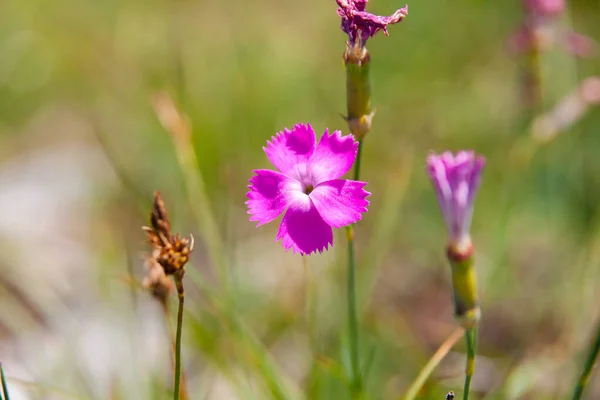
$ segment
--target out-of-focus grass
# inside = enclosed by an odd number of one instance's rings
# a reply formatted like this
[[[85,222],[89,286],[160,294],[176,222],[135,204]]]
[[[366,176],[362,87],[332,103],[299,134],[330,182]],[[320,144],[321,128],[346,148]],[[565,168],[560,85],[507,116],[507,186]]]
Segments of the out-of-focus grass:
[[[145,293],[134,292],[135,303],[126,282],[128,259],[138,280],[144,274],[140,254],[146,250],[139,227],[145,223],[153,189],[162,191],[177,231],[194,233],[199,243],[188,273],[184,362],[193,398],[266,398],[277,391],[265,376],[265,361],[293,387],[310,387],[313,398],[345,398],[344,237],[336,235],[336,247],[323,256],[309,257],[309,267],[315,279],[317,363],[311,362],[304,312],[303,263],[274,243],[276,223],[257,229],[245,217],[245,192],[250,170],[269,166],[261,148],[274,132],[299,121],[310,121],[316,131],[347,128],[339,115],[345,106],[344,79],[341,57],[345,43],[333,1],[203,1],[181,0],[75,1],[9,0],[0,3],[0,197],[3,215],[24,214],[9,226],[0,224],[2,277],[21,291],[10,291],[0,284],[0,349],[8,375],[62,388],[89,398],[164,398],[170,384],[167,343],[160,314]],[[518,63],[507,55],[505,42],[522,18],[518,2],[416,0],[410,4],[407,21],[390,28],[391,36],[371,39],[373,96],[377,111],[372,133],[365,139],[363,175],[372,194],[370,211],[357,227],[364,360],[374,354],[367,387],[374,398],[395,398],[404,392],[434,350],[453,329],[443,226],[430,185],[422,169],[429,150],[473,148],[489,158],[473,221],[483,305],[480,354],[473,388],[491,398],[559,398],[575,378],[574,364],[598,316],[600,244],[600,112],[593,110],[571,129],[537,150],[528,165],[515,165],[508,154],[525,134],[518,96]],[[242,325],[229,319],[206,253],[206,239],[192,210],[170,138],[160,125],[150,103],[154,95],[164,89],[179,99],[193,126],[193,141],[232,274],[235,311]],[[44,209],[45,197],[34,203],[40,212],[61,217],[59,227],[41,231],[37,242],[13,233],[22,224],[32,224],[27,207],[15,208],[21,197],[10,195],[23,162],[51,152],[59,157],[71,143],[90,150],[96,157],[78,157],[69,166],[88,177],[69,207]],[[580,78],[598,72],[599,59],[577,62],[557,50],[543,58],[545,101],[548,107],[573,88]],[[462,358],[452,353],[423,391],[423,398],[439,399],[462,383]],[[560,22],[600,39],[595,1],[571,1],[571,16]],[[90,351],[98,341],[110,352],[130,354],[121,366]],[[403,4],[380,0],[370,1],[371,11],[386,14]],[[51,185],[58,176],[49,165],[49,189],[64,197],[65,187]],[[58,280],[34,279],[53,264]],[[107,335],[88,336],[91,323],[106,327]],[[29,308],[39,309],[46,326],[38,326]],[[81,258],[64,249],[64,244],[77,244]],[[32,251],[41,257],[34,266],[25,261]],[[24,388],[32,398],[49,398]],[[32,168],[33,185],[41,179]],[[51,247],[34,247],[54,239]],[[45,196],[42,191],[23,196]],[[74,267],[60,268],[64,260]]]

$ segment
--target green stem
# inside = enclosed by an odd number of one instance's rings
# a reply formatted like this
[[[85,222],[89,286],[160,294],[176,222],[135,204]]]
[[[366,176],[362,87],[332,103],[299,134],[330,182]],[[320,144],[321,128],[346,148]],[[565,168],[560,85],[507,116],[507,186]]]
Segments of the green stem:
[[[10,400],[8,389],[5,377],[3,368],[1,362],[0,365],[0,375],[2,387],[3,397],[4,395],[4,400]]]
[[[359,365],[358,342],[358,323],[356,302],[355,277],[356,273],[354,243],[354,231],[353,226],[347,227],[348,241],[348,278],[347,283],[348,299],[349,331],[350,351],[351,373],[351,388],[353,393],[360,393],[362,384],[360,378]]]
[[[467,347],[467,362],[465,374],[464,394],[463,397],[464,400],[468,400],[469,398],[470,387],[475,365],[476,349],[476,327],[472,327],[465,331],[465,335]]]
[[[354,225],[347,226],[348,248],[348,270],[347,283],[349,330],[350,353],[351,373],[351,391],[353,396],[358,395],[362,392],[362,381],[360,371],[358,335],[358,323],[356,293],[356,267],[354,239]],[[361,162],[360,164],[362,149],[362,140],[360,140],[356,159],[354,174],[354,180],[359,180]]]
[[[600,352],[600,323],[599,321],[597,329],[596,337],[591,347],[587,358],[585,364],[584,369],[577,383],[572,399],[576,400],[580,399],[586,387],[589,380],[590,376]]]
[[[305,276],[305,315],[307,332],[309,337],[310,346],[314,356],[316,353],[316,340],[315,333],[313,328],[314,326],[313,322],[315,317],[315,313],[314,304],[315,306],[314,297],[313,282],[307,256],[303,255],[302,260]]]
[[[183,285],[180,279],[176,277],[178,289],[178,297],[179,301],[177,319],[176,337],[175,350],[175,356],[174,397],[173,395],[174,400],[179,400],[180,393],[181,371],[181,342],[183,319],[184,300]],[[179,291],[179,287],[181,287],[181,291]]]
[[[359,142],[355,163],[354,180],[359,180],[361,163],[362,143],[363,139],[370,130],[373,113],[371,107],[371,94],[369,78],[369,71],[370,57],[368,52],[361,42],[353,45],[347,45],[344,55],[344,61],[346,72],[347,120],[350,131]],[[356,270],[354,232],[354,226],[350,224],[347,228],[348,248],[348,261],[347,292],[350,354],[351,374],[350,390],[353,398],[361,398],[363,386],[360,368],[359,353],[358,324],[356,290]]]
[[[311,355],[311,365],[307,380],[307,398],[317,398],[319,394],[318,353],[316,325],[315,322],[316,315],[315,304],[315,290],[309,264],[308,263],[308,256],[304,255],[303,254],[302,259],[305,275],[305,320]]]
[[[359,142],[356,160],[355,162],[355,166],[353,178],[355,181],[359,180],[360,171],[361,163],[361,158],[362,150],[363,140],[359,140]]]

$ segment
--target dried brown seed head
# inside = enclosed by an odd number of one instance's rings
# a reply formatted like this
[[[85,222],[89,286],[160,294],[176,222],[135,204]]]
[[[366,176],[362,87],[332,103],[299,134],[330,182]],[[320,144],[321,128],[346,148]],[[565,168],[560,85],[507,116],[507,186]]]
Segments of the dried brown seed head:
[[[149,242],[153,248],[152,256],[152,260],[162,267],[165,275],[172,275],[179,271],[181,272],[188,261],[194,245],[194,241],[193,236],[181,238],[179,234],[173,235],[170,229],[170,224],[165,205],[159,192],[155,192],[153,204],[150,219],[151,227],[143,227],[142,229],[147,233]]]
[[[188,261],[192,250],[193,240],[186,238],[181,238],[177,234],[173,239],[169,246],[162,248],[156,258],[157,262],[163,267],[166,274],[169,275],[174,273],[178,270],[183,269],[185,265]]]
[[[172,280],[167,277],[162,266],[161,267],[155,259],[151,258],[146,261],[146,266],[148,271],[143,281],[143,285],[152,295],[154,297],[164,305],[166,304],[168,297],[173,291],[174,288]]]
[[[170,224],[167,213],[165,205],[159,192],[157,190],[154,194],[154,197],[150,219],[151,226],[154,232],[159,238],[161,242],[167,242],[171,240],[171,231]]]

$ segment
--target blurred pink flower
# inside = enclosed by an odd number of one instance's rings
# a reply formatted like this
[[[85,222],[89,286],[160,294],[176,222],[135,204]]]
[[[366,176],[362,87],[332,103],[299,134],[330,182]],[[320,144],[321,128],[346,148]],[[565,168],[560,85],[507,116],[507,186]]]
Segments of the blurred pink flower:
[[[566,52],[577,57],[590,57],[596,55],[597,43],[591,38],[564,27],[556,23],[555,18],[565,11],[565,0],[522,0],[526,14],[523,23],[510,37],[508,41],[508,50],[513,54],[525,54],[546,51],[554,46],[559,46]]]
[[[508,40],[508,50],[511,54],[516,55],[526,54],[532,51],[546,51],[558,44],[566,53],[581,58],[591,57],[597,55],[597,43],[590,37],[569,30],[567,31],[542,26],[533,28],[525,26],[517,30]]]
[[[451,243],[458,243],[469,237],[469,233],[472,216],[475,195],[480,183],[483,168],[485,164],[485,157],[476,155],[473,151],[458,151],[455,156],[450,152],[445,152],[439,155],[431,154],[427,159],[427,171],[436,191],[439,206],[442,212],[450,238]]]
[[[523,5],[526,10],[530,13],[545,17],[551,16],[555,16],[559,15],[563,13],[565,9],[565,0],[523,0]]]
[[[589,37],[572,31],[568,31],[563,37],[563,46],[566,51],[571,54],[578,57],[589,57],[596,54],[597,49],[597,45],[595,41]]]
[[[272,138],[264,149],[268,159],[280,171],[266,170],[254,170],[255,174],[250,180],[247,204],[251,221],[258,221],[258,226],[268,223],[284,212],[284,216],[279,229],[276,240],[281,240],[284,248],[304,255],[325,250],[334,243],[332,228],[339,228],[357,222],[366,211],[369,203],[365,198],[371,194],[364,190],[365,182],[338,179],[351,169],[357,155],[358,143],[352,135],[342,136],[339,130],[330,135],[326,130],[317,145],[315,133],[310,124],[296,124],[292,130],[285,129]]]
[[[384,16],[378,16],[365,11],[368,0],[336,0],[339,7],[336,11],[342,20],[341,25],[342,30],[348,34],[350,44],[356,43],[360,30],[360,36],[363,46],[367,39],[373,36],[380,30],[389,35],[386,26],[400,22],[407,16],[408,10],[408,6],[406,5],[388,17]]]

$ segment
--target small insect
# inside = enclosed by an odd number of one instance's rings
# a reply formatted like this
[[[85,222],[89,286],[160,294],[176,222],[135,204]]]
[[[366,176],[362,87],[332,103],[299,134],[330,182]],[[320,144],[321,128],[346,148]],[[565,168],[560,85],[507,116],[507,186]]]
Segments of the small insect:
[[[455,392],[451,391],[446,395],[446,400],[453,400],[455,397],[454,393]]]

